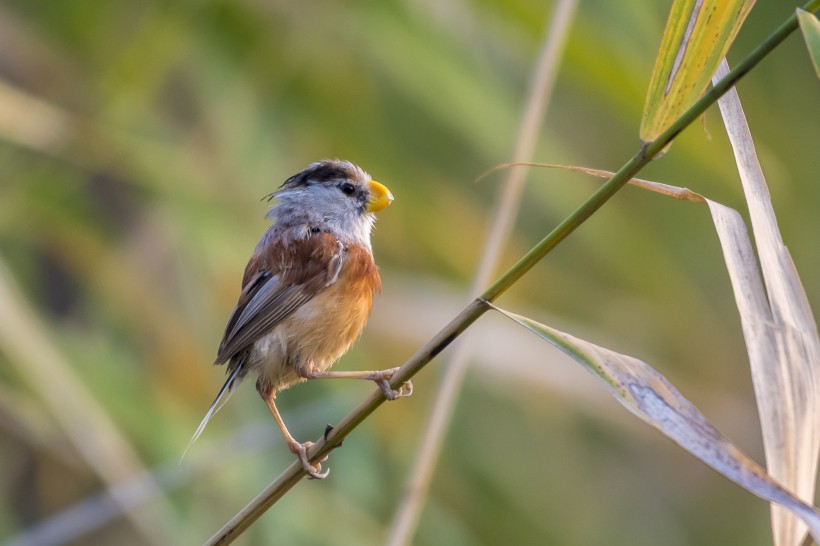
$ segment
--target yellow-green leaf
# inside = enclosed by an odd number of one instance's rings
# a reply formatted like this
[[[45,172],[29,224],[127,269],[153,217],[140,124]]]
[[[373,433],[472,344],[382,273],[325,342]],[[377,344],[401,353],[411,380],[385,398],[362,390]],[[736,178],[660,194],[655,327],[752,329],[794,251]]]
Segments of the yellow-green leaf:
[[[820,79],[820,22],[814,14],[798,8],[797,15],[801,30],[803,34],[808,50],[811,59],[818,77]]]
[[[665,130],[705,92],[718,65],[733,41],[740,27],[754,4],[754,0],[675,0],[669,17],[651,79],[641,122],[640,137],[644,144],[653,141]]]

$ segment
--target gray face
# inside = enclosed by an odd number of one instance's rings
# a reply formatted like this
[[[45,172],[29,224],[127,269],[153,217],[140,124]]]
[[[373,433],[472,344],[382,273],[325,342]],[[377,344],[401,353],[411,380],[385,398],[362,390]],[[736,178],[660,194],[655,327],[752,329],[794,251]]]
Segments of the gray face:
[[[370,234],[375,218],[374,214],[366,212],[367,205],[370,194],[369,186],[370,176],[357,166],[347,161],[329,160],[312,164],[301,172],[287,179],[281,188],[272,195],[279,201],[268,214],[276,219],[276,226],[286,227],[301,224],[306,224],[328,230],[345,243],[358,243],[370,249]]]

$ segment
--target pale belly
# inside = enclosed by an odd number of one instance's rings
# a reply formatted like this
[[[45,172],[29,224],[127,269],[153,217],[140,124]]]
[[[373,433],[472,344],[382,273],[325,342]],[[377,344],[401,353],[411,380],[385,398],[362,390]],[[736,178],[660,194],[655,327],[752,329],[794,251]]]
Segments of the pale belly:
[[[365,294],[353,300],[346,298],[342,303],[338,284],[334,285],[305,304],[254,344],[249,360],[249,368],[259,374],[258,384],[278,391],[304,380],[297,371],[298,366],[306,367],[311,363],[316,371],[326,371],[347,351],[360,335],[369,314],[372,300],[372,294]]]

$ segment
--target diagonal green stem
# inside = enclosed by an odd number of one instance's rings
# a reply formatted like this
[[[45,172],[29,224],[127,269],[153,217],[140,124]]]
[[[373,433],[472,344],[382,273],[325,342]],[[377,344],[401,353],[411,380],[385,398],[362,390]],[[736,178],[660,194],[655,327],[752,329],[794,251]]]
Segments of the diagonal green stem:
[[[718,82],[699,100],[654,141],[646,144],[600,188],[477,298],[464,309],[413,356],[405,362],[390,381],[395,389],[416,374],[485,312],[491,308],[488,304],[502,294],[595,212],[657,155],[685,128],[689,125],[798,27],[797,15],[793,14],[749,54],[724,78]],[[221,545],[230,544],[280,498],[305,476],[301,463],[296,460],[272,483],[207,541],[207,545]],[[379,389],[374,392],[354,409],[330,432],[310,449],[309,458],[313,461],[328,453],[386,400]],[[813,12],[820,8],[820,0],[812,0],[804,6],[805,11]]]
[[[575,211],[571,214],[515,264],[480,296],[487,301],[493,301],[595,212],[659,153],[685,128],[701,115],[741,78],[798,27],[796,12],[775,30],[769,37],[760,44],[721,80],[711,88],[688,110],[654,141],[647,144]],[[820,6],[820,0],[813,0],[803,8],[807,11],[816,11]]]

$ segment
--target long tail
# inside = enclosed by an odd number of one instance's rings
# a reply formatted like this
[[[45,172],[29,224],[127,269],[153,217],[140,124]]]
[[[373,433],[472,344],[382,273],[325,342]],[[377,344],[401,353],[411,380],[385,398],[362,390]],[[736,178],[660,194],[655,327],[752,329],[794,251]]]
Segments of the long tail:
[[[199,437],[210,420],[228,401],[233,391],[233,387],[238,383],[241,373],[246,363],[242,361],[236,367],[221,388],[192,437],[182,455],[180,461],[183,459],[192,445]]]

